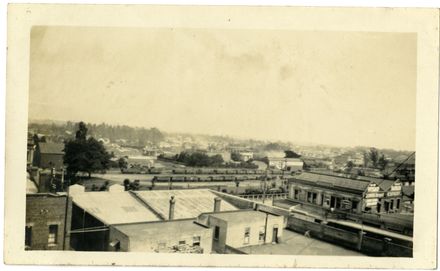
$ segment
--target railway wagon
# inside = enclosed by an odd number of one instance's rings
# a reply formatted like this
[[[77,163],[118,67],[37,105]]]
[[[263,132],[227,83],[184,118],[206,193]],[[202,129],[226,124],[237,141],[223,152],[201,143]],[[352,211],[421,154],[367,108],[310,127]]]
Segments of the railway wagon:
[[[193,176],[186,176],[185,179],[185,181],[190,182],[196,182],[197,181],[197,177]]]
[[[172,172],[174,174],[185,174],[185,169],[173,169]]]
[[[200,182],[204,182],[211,181],[211,180],[210,176],[197,176],[199,177],[195,177],[196,181]]]
[[[185,176],[172,176],[172,181],[175,182],[184,182],[186,178]]]
[[[185,169],[185,174],[195,174],[196,172],[196,170],[194,169]]]
[[[212,181],[224,181],[225,179],[225,177],[223,176],[212,176]]]
[[[167,182],[171,180],[171,177],[169,176],[154,176],[153,179],[158,182]]]
[[[137,167],[131,167],[133,168],[121,169],[122,174],[123,173],[128,174],[142,174],[148,172],[148,169],[145,169]]]
[[[241,181],[246,180],[246,177],[244,176],[234,176],[233,182],[234,181]]]
[[[196,169],[195,172],[197,174],[210,174],[211,172],[211,170],[209,169],[198,168],[200,169]]]
[[[161,174],[162,172],[162,170],[157,168],[152,168],[148,170],[148,174]]]
[[[235,177],[230,175],[226,175],[225,177],[224,175],[224,181],[234,181],[235,179]]]
[[[214,168],[213,173],[218,174],[225,174],[226,172],[226,170],[224,169],[215,169]]]

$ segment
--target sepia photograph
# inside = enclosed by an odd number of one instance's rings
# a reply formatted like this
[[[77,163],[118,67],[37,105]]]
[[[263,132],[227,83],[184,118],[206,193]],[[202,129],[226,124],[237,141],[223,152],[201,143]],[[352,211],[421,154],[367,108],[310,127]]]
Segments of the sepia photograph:
[[[25,201],[24,209],[17,213],[24,226],[14,226],[23,253],[67,253],[82,255],[92,252],[110,252],[114,255],[174,255],[174,259],[187,258],[190,254],[236,256],[243,261],[253,262],[249,256],[285,257],[290,260],[303,256],[330,257],[336,262],[347,258],[372,260],[412,261],[420,253],[415,244],[425,239],[418,224],[430,221],[424,232],[435,237],[437,205],[426,206],[426,199],[436,200],[436,147],[427,152],[428,145],[437,146],[437,116],[432,114],[430,119],[422,115],[437,111],[437,90],[431,87],[420,88],[423,76],[438,85],[438,62],[428,77],[420,69],[426,50],[438,47],[438,29],[429,28],[434,37],[428,42],[415,30],[365,30],[268,25],[246,24],[259,16],[263,7],[182,8],[158,7],[162,23],[135,24],[111,23],[94,24],[42,23],[28,24],[27,70],[20,114],[20,122],[7,119],[7,162],[14,159],[20,178],[5,181],[23,183],[13,191]],[[438,26],[438,10],[423,10],[411,17],[413,10],[385,10],[369,9],[367,13],[380,18],[390,16],[398,21],[432,17],[423,27]],[[179,22],[166,15],[191,13],[214,17],[205,25]],[[9,12],[44,15],[44,5],[17,6]],[[348,14],[357,15],[357,9],[335,14],[332,10],[310,8],[304,16],[326,12],[340,19]],[[23,128],[12,157],[8,151],[13,125]],[[70,11],[103,11],[107,17],[123,8],[114,6],[111,12],[102,7],[75,6]],[[273,15],[285,16],[286,9],[295,15],[295,8],[268,9],[266,19]],[[249,11],[250,18],[236,22],[239,11]],[[436,239],[423,248],[435,254]],[[154,13],[155,7],[143,6],[145,14]],[[15,97],[8,100],[7,114],[15,110],[10,105]],[[188,265],[205,266],[204,262],[195,260]],[[132,5],[131,14],[142,17]],[[432,165],[430,172],[418,164]],[[217,18],[223,23],[212,25]]]

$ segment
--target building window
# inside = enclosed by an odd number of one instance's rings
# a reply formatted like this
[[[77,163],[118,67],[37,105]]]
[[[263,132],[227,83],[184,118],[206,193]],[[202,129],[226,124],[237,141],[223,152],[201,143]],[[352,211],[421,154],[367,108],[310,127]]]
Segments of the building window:
[[[315,204],[317,204],[317,193],[311,192],[307,192],[307,202]]]
[[[56,244],[57,242],[58,229],[58,225],[50,225],[49,227],[48,244]]]
[[[352,210],[356,211],[358,206],[358,201],[352,201]]]
[[[193,239],[193,246],[200,246],[201,238],[200,236],[194,236]]]
[[[294,189],[294,199],[299,199],[299,190],[298,189]]]
[[[220,230],[221,229],[217,226],[215,226],[214,235],[214,240],[219,240]]]
[[[400,207],[400,199],[396,199],[396,209],[399,209]]]
[[[250,238],[250,227],[246,227],[245,229],[244,236],[244,244],[249,244]]]
[[[32,243],[32,226],[26,226],[25,229],[25,246],[27,247],[31,247]]]
[[[393,210],[394,204],[394,200],[391,200],[390,203],[389,209],[392,210]]]
[[[265,239],[265,227],[263,226],[261,226],[259,232],[259,241],[260,243],[264,243]]]

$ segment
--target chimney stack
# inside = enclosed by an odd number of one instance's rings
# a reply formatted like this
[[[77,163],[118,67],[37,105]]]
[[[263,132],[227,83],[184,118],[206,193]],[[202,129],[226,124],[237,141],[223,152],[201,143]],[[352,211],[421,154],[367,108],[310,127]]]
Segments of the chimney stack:
[[[217,197],[214,200],[214,212],[220,212],[221,202],[221,198]]]
[[[170,203],[169,208],[169,220],[173,220],[174,219],[174,215],[175,201],[174,196],[171,196],[171,198],[169,202]]]

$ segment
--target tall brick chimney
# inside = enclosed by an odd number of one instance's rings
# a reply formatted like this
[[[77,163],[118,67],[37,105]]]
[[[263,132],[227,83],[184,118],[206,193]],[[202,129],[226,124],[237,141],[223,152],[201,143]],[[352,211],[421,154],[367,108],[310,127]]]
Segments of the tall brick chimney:
[[[174,196],[171,196],[169,203],[169,220],[173,220],[174,218],[174,214],[175,202],[176,202],[174,198]]]
[[[214,200],[214,212],[220,212],[221,202],[221,198],[217,197],[215,197]]]

